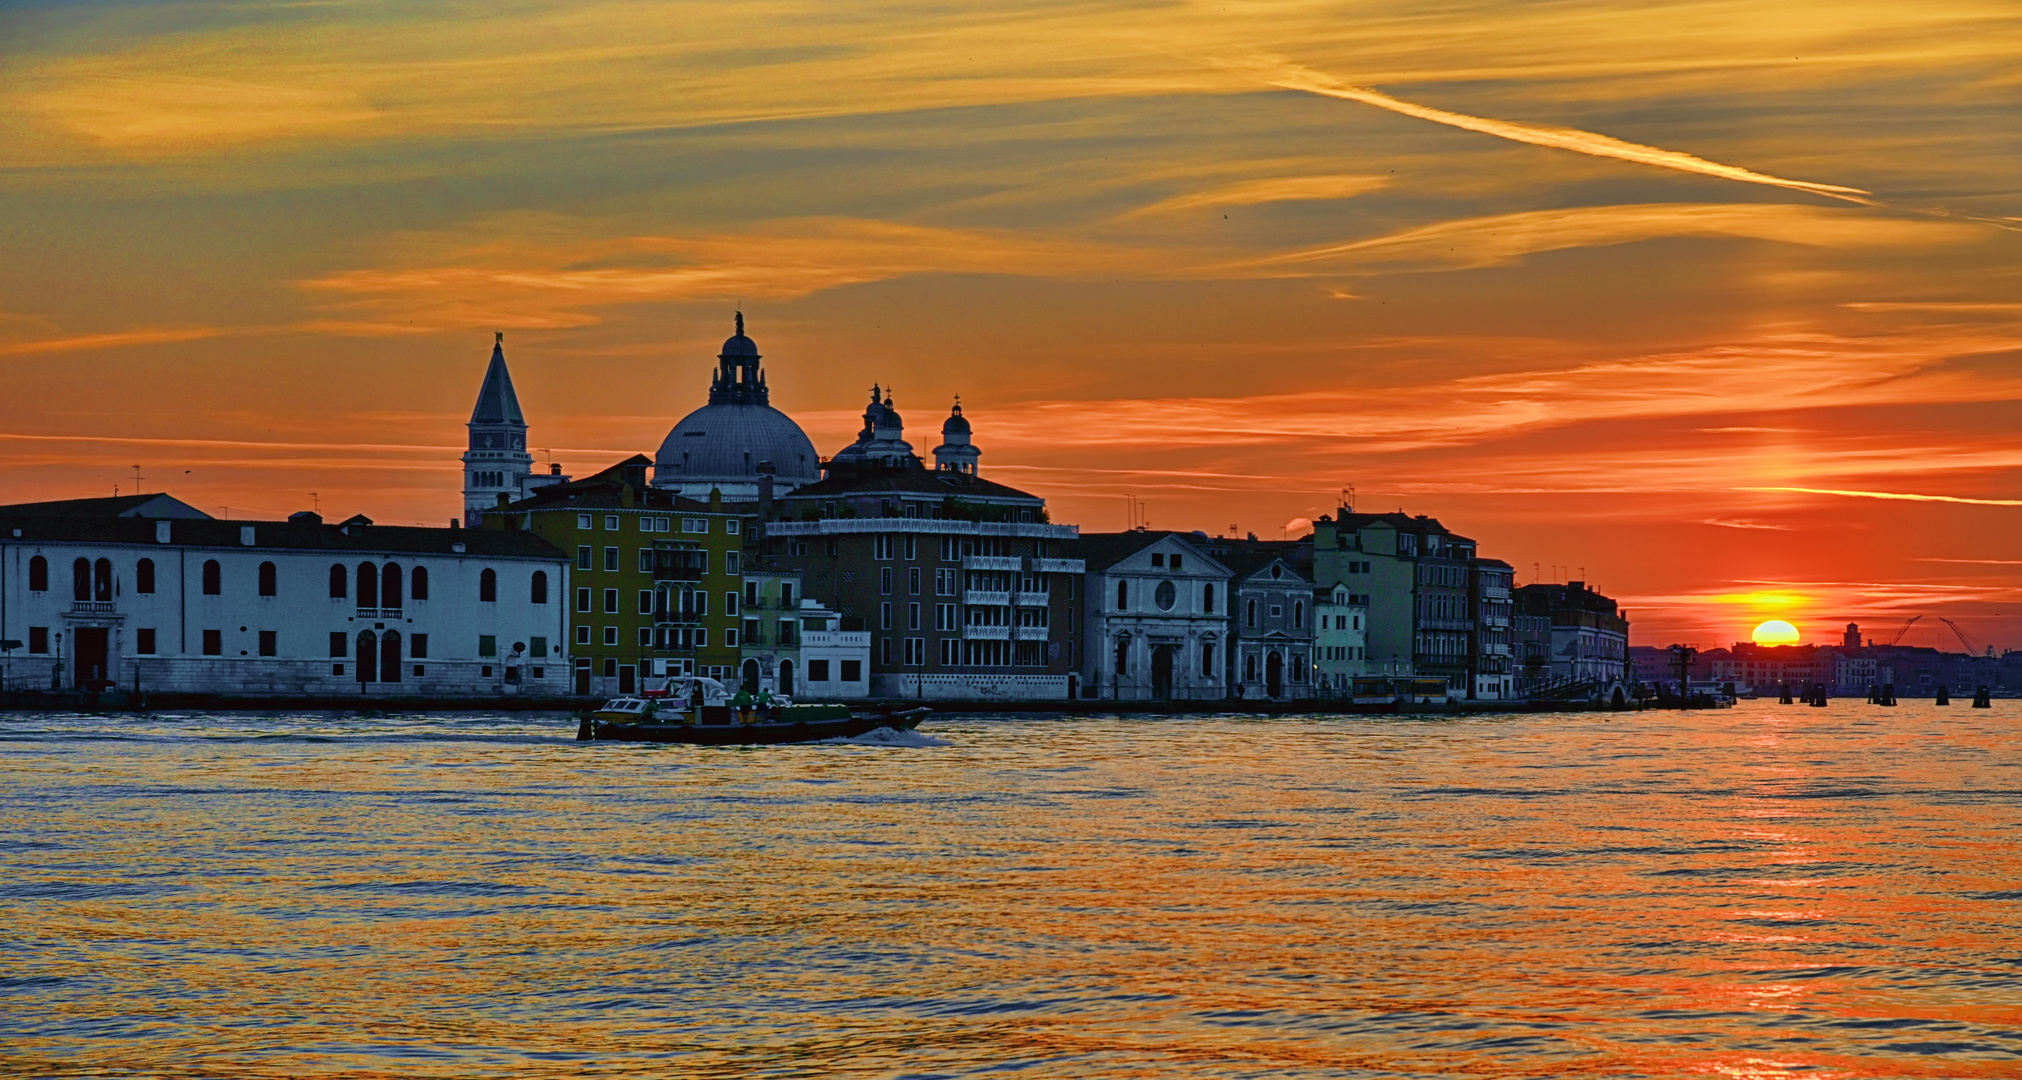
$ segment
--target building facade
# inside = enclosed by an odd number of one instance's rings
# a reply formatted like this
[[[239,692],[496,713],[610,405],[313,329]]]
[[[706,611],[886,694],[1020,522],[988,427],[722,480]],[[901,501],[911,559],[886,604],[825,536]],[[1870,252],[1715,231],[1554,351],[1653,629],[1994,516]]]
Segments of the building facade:
[[[1312,572],[1316,585],[1324,588],[1340,584],[1369,597],[1367,650],[1370,660],[1390,668],[1409,665],[1411,675],[1445,678],[1457,697],[1472,692],[1477,651],[1475,618],[1474,541],[1445,529],[1435,518],[1401,514],[1359,514],[1344,506],[1335,517],[1323,516],[1315,522]]]
[[[1231,569],[1234,606],[1231,614],[1230,681],[1234,697],[1240,700],[1282,700],[1312,697],[1311,662],[1314,642],[1313,583],[1280,554],[1233,551],[1217,555]]]
[[[137,497],[0,507],[0,645],[19,640],[4,664],[9,685],[21,689],[93,689],[272,696],[485,696],[565,693],[568,658],[563,598],[570,568],[561,553],[538,537],[469,530],[378,526],[361,515],[334,525],[307,511],[284,521],[214,520],[166,496]]]
[[[1471,562],[1474,633],[1474,654],[1471,665],[1473,684],[1469,695],[1478,700],[1512,700],[1518,695],[1512,620],[1514,612],[1514,569],[1501,560],[1477,558]]]
[[[499,332],[467,430],[468,447],[463,456],[464,502],[463,526],[478,527],[482,514],[497,506],[501,498],[512,502],[526,497],[534,490],[545,485],[568,482],[557,463],[536,474],[528,447],[528,426],[515,393],[503,351],[503,334]]]
[[[1371,672],[1366,659],[1366,638],[1367,598],[1349,590],[1345,584],[1337,584],[1329,588],[1315,588],[1314,595],[1316,617],[1313,649],[1314,681],[1316,695],[1326,697],[1345,697],[1351,692],[1354,678],[1370,674],[1393,674],[1389,672]]]
[[[1079,689],[1084,698],[1120,701],[1219,701],[1229,696],[1230,611],[1232,574],[1229,568],[1194,545],[1185,534],[1141,530],[1121,533],[1084,535],[1070,549],[1086,570],[1082,613],[1088,643],[1080,668]]]
[[[1541,690],[1587,688],[1596,696],[1611,696],[1617,686],[1625,689],[1634,683],[1628,655],[1628,620],[1625,612],[1618,611],[1615,601],[1587,587],[1583,581],[1562,584],[1531,584],[1515,590],[1515,610],[1530,616],[1548,618],[1551,623],[1548,676]]]

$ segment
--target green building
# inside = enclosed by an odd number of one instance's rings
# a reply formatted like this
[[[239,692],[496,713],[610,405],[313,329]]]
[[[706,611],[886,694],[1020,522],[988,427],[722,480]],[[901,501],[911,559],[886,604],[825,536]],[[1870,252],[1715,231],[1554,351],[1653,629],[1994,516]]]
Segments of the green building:
[[[575,695],[598,697],[638,691],[644,679],[676,674],[702,674],[733,681],[737,675],[740,653],[744,516],[724,510],[720,496],[704,503],[651,487],[645,478],[652,460],[638,454],[588,478],[539,488],[529,497],[512,503],[502,496],[498,507],[483,514],[483,528],[530,531],[573,556],[568,582],[569,646]]]

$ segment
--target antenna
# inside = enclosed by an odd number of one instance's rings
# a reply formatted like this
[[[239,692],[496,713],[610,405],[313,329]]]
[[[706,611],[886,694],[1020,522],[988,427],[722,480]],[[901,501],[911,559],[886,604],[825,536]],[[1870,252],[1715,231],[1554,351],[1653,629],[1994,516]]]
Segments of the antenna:
[[[1340,490],[1340,509],[1344,512],[1352,512],[1356,494],[1356,489],[1354,485],[1345,485]]]
[[[318,492],[310,492],[312,500],[312,511],[316,513],[320,516],[320,502]]]
[[[143,479],[141,472],[141,467],[138,463],[132,466],[135,473],[135,480],[134,493],[139,494],[141,490],[141,486]]]

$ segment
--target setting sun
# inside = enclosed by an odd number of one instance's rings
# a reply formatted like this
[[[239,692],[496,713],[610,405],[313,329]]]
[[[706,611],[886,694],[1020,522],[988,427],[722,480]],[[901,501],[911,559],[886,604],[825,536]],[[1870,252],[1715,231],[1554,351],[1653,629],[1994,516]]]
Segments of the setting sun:
[[[1759,624],[1752,633],[1752,640],[1758,645],[1774,645],[1795,644],[1800,641],[1799,632],[1793,624],[1782,620],[1770,620]]]

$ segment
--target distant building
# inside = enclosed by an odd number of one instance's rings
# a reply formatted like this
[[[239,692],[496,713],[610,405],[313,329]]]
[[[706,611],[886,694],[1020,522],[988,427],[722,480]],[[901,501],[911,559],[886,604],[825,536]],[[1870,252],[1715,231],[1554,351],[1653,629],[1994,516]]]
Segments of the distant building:
[[[1236,699],[1286,700],[1312,697],[1311,660],[1314,641],[1313,612],[1314,584],[1282,554],[1210,548],[1231,571],[1235,602],[1231,624],[1231,679]]]
[[[380,526],[361,515],[333,525],[306,511],[283,521],[215,520],[164,494],[0,507],[0,644],[8,686],[23,689],[100,689],[284,696],[560,694],[568,689],[565,598],[570,570],[563,553],[536,535],[479,530]]]
[[[881,698],[1064,700],[1078,691],[1082,562],[1067,550],[1078,531],[1049,523],[1043,499],[978,476],[968,420],[956,410],[943,425],[943,456],[931,470],[903,438],[903,422],[889,395],[874,387],[858,439],[823,465],[824,477],[773,499],[770,489],[760,491],[764,568],[799,572],[807,596],[819,600],[846,620],[860,620],[872,639],[870,693]]]
[[[1083,535],[1068,548],[1087,572],[1084,609],[1087,647],[1078,675],[1082,696],[1119,701],[1218,701],[1230,695],[1232,570],[1194,545],[1189,534],[1135,530],[1119,533]]]
[[[1315,627],[1313,649],[1314,682],[1316,694],[1325,697],[1342,697],[1351,692],[1353,678],[1371,673],[1365,665],[1367,598],[1349,590],[1344,583],[1315,589]]]
[[[1313,579],[1320,588],[1340,584],[1369,597],[1367,650],[1370,661],[1388,668],[1410,665],[1412,675],[1445,678],[1457,697],[1474,690],[1474,667],[1477,654],[1473,563],[1476,557],[1475,541],[1446,530],[1435,518],[1402,514],[1359,514],[1344,506],[1336,516],[1317,519],[1313,541]]]
[[[1515,590],[1515,608],[1526,615],[1550,618],[1549,680],[1544,687],[1590,687],[1595,696],[1607,696],[1629,680],[1628,651],[1628,621],[1625,613],[1618,611],[1615,601],[1587,587],[1585,582],[1576,581],[1566,584],[1531,584]]]
[[[804,673],[804,685],[796,684],[795,689],[804,700],[861,699],[869,695],[870,633],[862,628],[861,619],[845,619],[815,600],[804,598],[800,601],[801,638],[800,647]]]
[[[568,482],[558,465],[550,465],[547,474],[536,474],[532,468],[533,459],[527,448],[528,428],[507,368],[500,334],[496,335],[494,348],[467,428],[468,448],[462,458],[464,469],[464,526],[475,528],[483,515],[501,502],[521,500],[543,485]]]
[[[1474,628],[1474,648],[1471,666],[1473,683],[1469,696],[1479,700],[1508,700],[1517,697],[1513,628],[1513,568],[1501,560],[1477,558],[1471,562],[1472,578],[1471,587]]]
[[[745,333],[742,312],[737,313],[735,334],[724,342],[709,389],[707,403],[684,417],[668,433],[653,461],[653,487],[704,502],[716,491],[730,505],[750,504],[758,498],[761,475],[771,475],[774,492],[780,495],[818,480],[819,460],[812,442],[790,417],[770,405],[769,390],[757,346]]]
[[[801,576],[798,571],[760,568],[758,560],[750,560],[743,573],[743,598],[738,612],[743,624],[737,638],[742,658],[738,674],[740,687],[751,692],[767,691],[791,696],[798,692],[806,669],[802,657]]]

